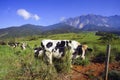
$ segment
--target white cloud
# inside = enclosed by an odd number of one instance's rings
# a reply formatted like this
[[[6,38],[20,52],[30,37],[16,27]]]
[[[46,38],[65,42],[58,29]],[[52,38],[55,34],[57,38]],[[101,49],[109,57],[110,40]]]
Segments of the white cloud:
[[[33,17],[35,20],[39,20],[41,18],[36,14],[34,15],[33,16]]]
[[[24,9],[18,9],[17,12],[18,15],[22,17],[26,20],[33,18],[33,19],[38,20],[41,18],[36,14],[33,14]]]
[[[61,21],[65,21],[67,19],[65,17],[61,17],[60,20]]]
[[[31,13],[30,13],[24,9],[18,9],[17,12],[18,15],[21,16],[26,20],[30,18],[31,17]]]

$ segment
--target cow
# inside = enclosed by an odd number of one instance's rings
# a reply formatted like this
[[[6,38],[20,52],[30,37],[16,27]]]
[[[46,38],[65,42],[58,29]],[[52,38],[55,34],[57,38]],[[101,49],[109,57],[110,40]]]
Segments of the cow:
[[[26,50],[27,44],[28,43],[22,42],[20,47],[21,47],[22,50]]]
[[[21,42],[8,42],[8,45],[14,48],[19,47],[23,50],[26,50],[27,45],[28,47],[27,43],[23,42],[19,43]]]
[[[66,53],[65,52],[66,47],[69,51],[71,55],[70,56],[71,60],[76,59],[76,58],[81,57],[83,59],[85,59],[85,54],[86,50],[93,50],[89,48],[88,47],[87,45],[83,45],[78,42],[74,40],[57,40],[45,39],[41,41],[41,47],[34,49],[35,51],[35,55],[33,56],[37,57],[42,55],[43,53],[47,58],[47,62],[48,60],[49,64],[52,64],[52,59],[53,57],[56,58],[60,59],[61,58],[65,56],[65,54],[68,54]]]
[[[8,42],[8,45],[14,47],[12,48],[17,48],[15,47],[19,46],[20,43],[18,42]]]

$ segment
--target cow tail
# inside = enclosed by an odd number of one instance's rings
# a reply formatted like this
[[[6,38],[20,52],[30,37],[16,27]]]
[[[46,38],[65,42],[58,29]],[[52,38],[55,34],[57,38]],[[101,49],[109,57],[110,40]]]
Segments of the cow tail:
[[[46,53],[45,46],[43,44],[43,42],[41,42],[41,46],[43,50],[43,54],[45,57],[45,51]]]

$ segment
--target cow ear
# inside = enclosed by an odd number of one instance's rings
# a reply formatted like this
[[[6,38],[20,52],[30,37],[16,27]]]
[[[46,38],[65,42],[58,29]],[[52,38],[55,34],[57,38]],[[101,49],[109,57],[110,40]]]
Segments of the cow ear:
[[[70,39],[69,43],[73,42],[71,41]]]
[[[93,51],[93,49],[89,48],[86,49],[91,52]]]

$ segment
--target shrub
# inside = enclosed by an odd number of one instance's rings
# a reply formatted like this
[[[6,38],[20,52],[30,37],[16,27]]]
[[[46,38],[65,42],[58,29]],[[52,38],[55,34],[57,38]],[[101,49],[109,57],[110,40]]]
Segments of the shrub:
[[[57,72],[60,73],[69,73],[71,69],[71,62],[70,55],[71,55],[69,51],[66,49],[66,55],[61,59],[57,59],[54,61],[54,65],[56,69]]]
[[[64,56],[63,59],[59,60],[56,59],[54,63],[54,65],[47,65],[43,59],[44,58],[36,59],[34,58],[33,54],[29,53],[27,52],[29,51],[16,51],[15,56],[17,57],[13,65],[14,67],[14,69],[9,71],[6,76],[5,76],[3,80],[8,80],[6,79],[13,80],[53,80],[57,79],[58,80],[60,79],[59,75],[61,74],[70,72],[71,67],[71,63],[69,51],[66,51],[67,55]]]
[[[80,59],[82,58],[78,58],[74,60],[73,59],[73,64],[77,65],[81,65],[84,66],[89,64],[90,62],[88,58],[85,58],[85,60]]]
[[[13,80],[39,80],[37,79],[42,80],[55,80],[57,78],[57,74],[55,69],[54,66],[50,66],[49,64],[49,66],[44,63],[43,61],[38,59],[39,60],[34,59],[33,55],[29,54],[24,56],[22,55],[21,57],[19,54],[19,59],[17,60],[15,65],[13,66],[15,66],[14,70],[12,70],[5,76],[4,80],[8,80],[6,79]]]
[[[109,63],[110,62],[111,63],[115,61],[115,55],[110,55]]]
[[[120,61],[120,53],[118,53],[115,57],[116,62],[117,61]]]
[[[29,41],[33,41],[38,39],[38,37],[37,36],[33,36],[29,38]]]
[[[108,80],[120,80],[120,72],[115,70],[111,70],[108,74]]]
[[[102,63],[105,62],[106,56],[105,58],[105,54],[101,52],[102,53],[97,54],[94,58],[93,56],[92,62],[98,63]]]

